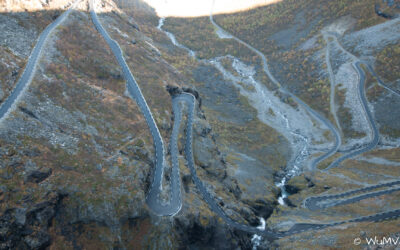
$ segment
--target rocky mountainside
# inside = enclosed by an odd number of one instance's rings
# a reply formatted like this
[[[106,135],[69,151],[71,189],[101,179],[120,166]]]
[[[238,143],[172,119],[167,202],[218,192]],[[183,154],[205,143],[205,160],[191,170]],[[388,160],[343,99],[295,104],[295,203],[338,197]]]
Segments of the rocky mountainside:
[[[192,18],[160,18],[152,7],[142,0],[96,0],[93,6],[104,29],[122,50],[124,58],[145,99],[165,144],[165,162],[161,196],[169,194],[173,169],[170,144],[174,118],[172,97],[186,92],[195,96],[192,147],[197,176],[222,212],[238,223],[263,230],[287,231],[305,224],[332,223],[399,209],[398,185],[368,189],[372,185],[398,180],[400,175],[400,127],[398,107],[400,103],[399,58],[400,3],[396,1],[355,1],[285,0],[238,13]],[[187,126],[181,125],[178,138],[178,163],[181,181],[182,207],[174,216],[158,216],[146,202],[157,164],[157,149],[141,106],[127,91],[126,76],[113,51],[95,26],[88,1],[49,0],[23,1],[0,1],[0,105],[5,103],[20,79],[42,32],[71,8],[64,20],[48,34],[31,80],[8,112],[0,118],[0,249],[227,249],[352,248],[355,237],[362,239],[361,246],[368,247],[365,237],[395,237],[400,223],[397,215],[386,221],[353,222],[272,239],[233,227],[224,220],[193,181],[186,152]],[[350,203],[347,198],[327,202],[327,209],[310,209],[305,201],[313,196],[342,193],[357,188],[367,188],[356,195],[385,190],[383,195],[372,195]],[[353,157],[348,157],[333,167],[336,159],[360,151]],[[337,146],[337,150],[320,161],[315,160]],[[182,116],[182,124],[189,121],[187,106]],[[361,71],[357,70],[356,62],[361,62]]]

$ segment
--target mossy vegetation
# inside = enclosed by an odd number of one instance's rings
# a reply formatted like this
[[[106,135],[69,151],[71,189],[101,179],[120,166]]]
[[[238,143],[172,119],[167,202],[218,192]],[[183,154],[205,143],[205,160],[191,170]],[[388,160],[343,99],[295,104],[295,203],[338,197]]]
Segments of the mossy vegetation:
[[[264,124],[257,119],[254,119],[241,125],[227,122],[222,122],[218,119],[216,117],[215,111],[209,110],[208,108],[204,110],[209,114],[209,121],[212,126],[213,130],[218,136],[218,143],[227,147],[235,146],[246,152],[262,152],[264,149],[269,148],[275,152],[268,154],[256,154],[258,159],[262,162],[268,163],[268,167],[277,170],[286,165],[285,157],[282,152],[279,151],[279,144],[282,143],[282,138],[277,134],[275,130]]]
[[[396,162],[400,162],[400,148],[393,148],[391,149],[384,149],[374,150],[368,153],[367,152],[367,156],[381,157],[388,160]]]
[[[366,75],[365,84],[365,93],[368,101],[371,102],[376,102],[382,95],[386,93],[387,89],[386,91],[380,84],[379,86],[377,79],[373,76],[371,74],[364,66],[363,69]]]
[[[377,0],[369,0],[365,1],[361,0],[351,0],[329,1],[314,0],[310,1],[304,0],[283,0],[266,6],[232,14],[216,15],[215,18],[218,23],[227,30],[246,41],[265,53],[269,55],[271,42],[268,37],[278,31],[285,29],[290,25],[296,24],[299,19],[297,15],[303,12],[305,24],[309,24],[316,19],[317,22],[307,36],[315,35],[323,26],[332,21],[341,17],[349,15],[357,19],[356,30],[374,25],[385,21],[385,19],[375,14],[375,3],[380,2]]]
[[[336,152],[336,153],[324,160],[325,161],[320,162],[320,163],[317,167],[317,168],[323,170],[321,169],[326,169],[333,161],[342,155],[341,153]]]
[[[371,26],[385,21],[385,19],[375,14],[375,4],[378,0],[358,1],[343,0],[339,1],[327,1],[315,0],[311,1],[283,0],[272,4],[246,11],[231,14],[215,15],[215,21],[225,29],[256,48],[266,55],[269,59],[271,71],[281,83],[309,104],[313,108],[319,111],[329,118],[329,81],[326,75],[321,75],[321,71],[326,71],[326,65],[316,60],[318,50],[326,46],[319,33],[324,26],[344,16],[351,16],[356,20],[355,30]],[[315,39],[314,45],[306,50],[299,49],[301,44],[311,38]]]
[[[196,52],[199,59],[208,59],[229,54],[242,59],[247,62],[257,60],[257,56],[243,45],[231,39],[221,39],[217,36],[215,28],[210,22],[208,17],[201,17],[197,18],[167,18],[165,22],[164,29],[171,32],[175,35],[179,42]]]
[[[389,86],[396,88],[395,80],[397,82],[400,77],[400,45],[399,43],[387,46],[377,54],[375,65],[376,65],[376,70],[378,75],[382,77]]]
[[[37,74],[30,85],[28,98],[20,105],[38,115],[35,119],[24,114],[17,109],[12,115],[9,122],[17,122],[22,119],[30,126],[29,133],[17,135],[17,141],[1,141],[1,149],[13,149],[12,157],[16,157],[21,167],[29,166],[34,169],[51,169],[51,174],[40,183],[25,181],[25,176],[31,171],[14,173],[8,181],[0,180],[0,184],[4,185],[11,191],[5,200],[8,207],[0,206],[1,210],[21,205],[25,196],[34,204],[43,202],[50,191],[68,193],[68,206],[86,213],[90,207],[101,210],[105,203],[115,210],[116,216],[124,217],[132,210],[142,206],[145,189],[144,178],[150,167],[146,159],[131,155],[134,153],[128,150],[124,156],[117,149],[130,143],[142,148],[152,148],[151,137],[144,119],[134,101],[124,96],[125,85],[119,74],[119,68],[104,42],[84,15],[71,13],[69,22],[63,28],[56,31],[54,43],[50,43],[51,49],[40,62],[40,72],[46,75]],[[64,135],[70,139],[65,145],[57,140]],[[91,63],[85,64],[86,51],[91,56]],[[44,128],[53,136],[42,137]],[[108,68],[99,67],[92,62],[104,63]],[[65,240],[55,236],[57,244]],[[29,156],[24,152],[31,152],[34,148],[36,151]],[[120,158],[110,156],[121,154]],[[139,140],[129,140],[135,137]],[[0,173],[9,170],[5,168]],[[58,116],[61,111],[64,115]],[[74,146],[73,150],[67,149]],[[72,141],[72,145],[66,145]]]
[[[349,138],[360,138],[365,136],[366,134],[363,132],[356,131],[353,127],[352,120],[353,119],[350,110],[350,108],[344,106],[346,97],[345,94],[346,93],[345,89],[339,89],[337,85],[335,91],[335,95],[336,102],[339,106],[337,113],[338,118],[340,122],[344,139]]]

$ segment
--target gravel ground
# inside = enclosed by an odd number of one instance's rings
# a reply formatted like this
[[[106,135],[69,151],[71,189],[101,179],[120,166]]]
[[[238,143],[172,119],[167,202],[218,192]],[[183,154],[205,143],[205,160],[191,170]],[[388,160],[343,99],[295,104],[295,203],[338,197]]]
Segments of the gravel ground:
[[[373,54],[382,49],[386,46],[390,44],[396,44],[400,38],[400,17],[392,20],[352,33],[344,36],[343,40],[345,45],[350,48],[354,47],[353,51],[361,55],[369,55]]]
[[[32,45],[36,42],[35,39],[38,35],[36,30],[31,29],[27,29],[19,25],[18,19],[12,16],[12,14],[0,14],[0,45],[7,47],[16,55],[23,58],[27,58],[30,54]],[[28,15],[25,13],[20,13],[17,15]]]

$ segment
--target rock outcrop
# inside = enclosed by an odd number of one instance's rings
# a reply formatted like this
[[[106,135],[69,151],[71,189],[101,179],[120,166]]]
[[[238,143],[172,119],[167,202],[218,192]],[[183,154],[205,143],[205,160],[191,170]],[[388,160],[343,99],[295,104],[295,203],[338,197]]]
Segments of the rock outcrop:
[[[24,203],[23,207],[8,208],[0,217],[0,249],[44,249],[51,244],[51,237],[48,231],[63,199],[64,195],[52,192],[48,194],[45,201],[34,204]],[[30,197],[29,196],[22,198],[27,202]]]

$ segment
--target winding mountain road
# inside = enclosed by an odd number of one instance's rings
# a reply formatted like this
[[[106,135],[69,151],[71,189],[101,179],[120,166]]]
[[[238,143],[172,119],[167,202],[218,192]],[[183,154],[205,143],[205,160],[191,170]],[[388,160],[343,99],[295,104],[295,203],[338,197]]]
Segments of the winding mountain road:
[[[269,229],[263,230],[236,222],[227,215],[207,189],[197,175],[193,155],[193,125],[196,100],[194,96],[188,93],[184,93],[173,97],[174,124],[171,137],[171,155],[172,163],[171,190],[169,202],[163,204],[161,197],[165,157],[164,143],[156,123],[144,97],[124,58],[123,53],[117,42],[110,37],[99,21],[94,8],[93,0],[90,0],[90,14],[95,27],[108,44],[122,69],[126,82],[127,90],[136,102],[144,116],[152,136],[155,149],[155,169],[152,183],[146,201],[151,210],[161,216],[171,216],[179,212],[182,206],[177,140],[182,119],[182,102],[187,104],[188,119],[186,125],[185,155],[192,179],[198,190],[210,208],[230,226],[239,230],[262,235],[268,238],[279,238],[309,230],[314,230],[351,222],[376,221],[400,217],[400,209],[368,216],[361,217],[344,221],[325,224],[296,224],[289,230],[285,232],[277,232]],[[35,47],[32,52],[24,71],[15,88],[0,108],[0,119],[4,119],[29,85],[32,80],[39,59],[49,34],[69,15],[71,8],[60,16],[42,32]],[[264,70],[274,83],[285,93],[291,96],[315,117],[326,125],[335,136],[336,146],[313,163],[316,164],[327,156],[333,154],[340,145],[340,137],[331,123],[291,93],[283,89],[269,71],[266,59],[262,53],[238,39],[234,38],[257,53],[263,59]],[[316,203],[326,200],[340,199],[357,193],[364,192],[379,188],[399,185],[400,181],[394,181],[347,192],[342,194],[309,198],[304,204],[312,210],[322,208]],[[400,190],[400,186],[393,189],[375,192],[354,197],[334,204],[335,205],[359,201],[359,200]],[[378,133],[366,103],[365,95],[361,95],[367,113],[374,131],[375,135],[369,147],[374,147],[378,140]],[[354,64],[360,75],[360,92],[363,87],[365,78],[360,66],[361,61]],[[217,26],[210,15],[210,20]]]
[[[316,196],[307,198],[304,202],[304,206],[311,210],[317,210],[325,208],[334,206],[347,204],[352,203],[365,199],[373,197],[391,193],[391,192],[400,191],[400,186],[392,189],[383,190],[375,192],[369,192],[376,189],[387,187],[398,186],[400,185],[400,180],[390,182],[384,183],[369,186],[344,192],[344,193],[335,194],[322,196]],[[352,196],[361,193],[368,193],[361,195],[355,196],[349,199],[343,199],[346,197]]]
[[[230,218],[217,203],[217,202],[208,191],[207,189],[197,175],[194,161],[192,145],[193,135],[193,123],[195,110],[195,106],[196,100],[194,96],[188,93],[185,93],[173,98],[175,100],[184,101],[187,105],[188,109],[186,129],[185,148],[185,157],[191,174],[192,180],[205,201],[209,205],[210,209],[220,217],[230,226],[237,229],[248,232],[254,233],[261,234],[269,238],[278,238],[278,233],[268,230],[263,231],[254,227],[238,223]],[[176,111],[173,112],[181,112],[180,110]]]
[[[361,61],[356,61],[358,62],[353,63],[353,66],[357,71],[359,78],[359,96],[370,127],[372,132],[372,140],[365,146],[357,150],[353,151],[334,160],[325,170],[326,171],[332,168],[336,167],[342,162],[357,155],[364,153],[371,150],[376,147],[379,141],[379,132],[377,128],[368,105],[365,93],[365,86],[364,88],[365,80],[365,75],[361,67],[360,68]]]
[[[335,142],[333,147],[322,155],[314,159],[311,164],[311,168],[315,169],[318,164],[324,160],[335,154],[341,145],[341,138],[340,134],[329,120],[327,119],[311,108],[299,98],[284,88],[279,82],[272,74],[269,69],[267,60],[263,53],[258,50],[249,44],[238,38],[225,30],[214,21],[212,12],[211,10],[209,18],[214,27],[218,30],[227,35],[225,36],[231,38],[243,45],[252,51],[260,57],[262,61],[263,66],[263,70],[274,84],[279,88],[280,92],[289,96],[296,102],[312,115],[315,119],[319,121],[327,127],[331,132],[334,137]],[[215,0],[214,0],[212,5],[214,5]]]
[[[368,102],[366,98],[365,91],[365,74],[363,70],[360,66],[362,64],[366,65],[368,70],[377,80],[379,85],[395,95],[400,96],[400,93],[392,89],[383,82],[370,65],[366,62],[360,59],[345,49],[343,47],[339,42],[336,33],[330,32],[324,32],[324,38],[331,38],[337,47],[345,54],[350,57],[353,62],[352,66],[356,69],[359,79],[359,97],[361,102],[368,121],[370,127],[372,132],[372,140],[367,144],[361,148],[344,155],[334,160],[325,170],[325,171],[338,166],[343,161],[353,157],[371,150],[376,147],[379,142],[379,131],[377,128],[373,118],[371,112],[368,107]],[[326,40],[329,46],[329,41]]]
[[[37,65],[42,54],[44,46],[50,35],[54,29],[58,27],[68,16],[76,5],[80,0],[76,0],[71,6],[68,10],[64,12],[53,22],[46,27],[40,35],[35,46],[32,51],[28,59],[28,61],[22,74],[11,93],[4,102],[0,105],[0,122],[4,120],[12,110],[14,110],[16,105],[32,81],[36,71]]]
[[[136,102],[144,116],[152,136],[155,150],[155,169],[151,186],[146,198],[146,202],[152,211],[161,216],[170,216],[179,212],[182,206],[180,187],[179,171],[177,165],[177,152],[176,139],[171,139],[171,152],[173,160],[173,169],[171,179],[172,186],[171,189],[170,198],[168,202],[163,202],[160,196],[162,189],[163,176],[165,160],[165,154],[164,143],[156,123],[145,99],[124,58],[122,50],[116,41],[111,38],[98,19],[93,2],[95,0],[90,0],[90,14],[95,27],[105,40],[109,46],[122,69],[124,77],[126,81],[127,90]],[[173,135],[177,130],[174,126]],[[175,117],[175,119],[180,119],[179,117]]]
[[[359,61],[363,62],[367,67],[370,72],[377,80],[379,85],[380,85],[384,88],[390,92],[391,92],[399,97],[400,97],[400,91],[395,90],[390,87],[383,82],[373,69],[369,63],[362,60],[345,49],[342,45],[338,40],[337,34],[333,32],[325,32],[325,35],[327,35],[332,38],[337,47],[345,54],[349,56],[354,62]]]
[[[339,148],[341,144],[341,138],[339,133],[333,125],[328,120],[312,109],[309,106],[296,96],[283,88],[269,70],[267,61],[264,55],[259,51],[250,45],[221,28],[213,19],[212,12],[211,10],[210,17],[211,23],[227,37],[231,38],[244,45],[258,55],[262,59],[264,72],[266,73],[274,84],[279,87],[280,91],[290,96],[316,118],[327,126],[335,137],[335,145],[331,150],[313,160],[312,167],[314,168],[321,162],[334,154]],[[400,216],[400,209],[352,219],[344,221],[336,222],[325,224],[296,224],[291,229],[286,232],[274,232],[266,230],[261,232],[258,230],[248,226],[238,224],[219,212],[218,208],[215,212],[223,218],[227,223],[236,228],[261,235],[269,237],[272,235],[278,238],[308,230],[314,230],[346,223],[368,221],[377,221],[395,218]],[[362,90],[360,97],[364,105],[363,105],[369,119],[370,125],[374,132],[373,139],[367,147],[349,154],[340,158],[328,167],[329,168],[334,166],[341,161],[363,152],[365,152],[375,147],[379,140],[379,135],[371,114],[368,108],[363,86],[364,86],[365,77],[360,66],[361,61],[357,61],[352,65],[357,69],[360,79],[360,91]],[[386,194],[399,190],[399,188],[393,188],[395,189],[386,190],[362,195],[345,200],[336,203],[336,205],[342,204],[346,204],[354,202],[379,195]],[[386,186],[398,185],[396,181],[389,184],[380,184],[362,189],[360,192],[364,192],[371,189]],[[209,199],[205,194],[205,199],[212,209],[216,204],[210,204]],[[207,191],[203,188],[199,188],[202,194]],[[195,171],[192,171],[192,176],[195,176]],[[307,202],[313,202],[312,198]],[[339,197],[344,197],[342,193]],[[196,179],[192,180],[196,183]]]
[[[268,229],[263,230],[248,225],[242,224],[230,218],[218,204],[216,200],[209,192],[197,175],[194,161],[192,145],[193,135],[193,124],[196,100],[194,96],[188,93],[184,93],[172,98],[174,103],[178,100],[186,102],[188,109],[186,129],[185,148],[185,157],[191,174],[192,180],[205,201],[213,212],[225,221],[226,224],[231,227],[236,229],[254,234],[261,235],[269,239],[274,239],[288,236],[310,230],[318,230],[347,223],[373,221],[373,222],[400,217],[400,209],[351,219],[342,221],[322,224],[295,224],[292,228],[287,231],[281,232]],[[393,182],[380,184],[351,191],[342,194],[319,197],[310,197],[305,203],[308,208],[312,210],[321,209],[317,204],[317,202],[327,199],[342,198],[354,194],[388,186],[400,185],[400,181],[395,181]],[[354,202],[379,195],[386,194],[400,190],[400,187],[393,190],[380,191],[362,196],[357,197],[350,200],[344,201],[340,204],[345,204]],[[177,108],[181,108],[181,106],[174,106],[174,113],[180,113],[181,109],[177,110]],[[182,120],[180,119],[175,121],[177,122]]]
[[[225,221],[227,225],[236,229],[255,234],[261,235],[270,239],[274,239],[283,237],[309,230],[316,230],[351,222],[376,221],[395,218],[400,216],[400,209],[368,216],[356,218],[344,221],[321,224],[296,224],[290,230],[283,232],[279,232],[268,229],[263,230],[240,223],[235,221],[227,215],[207,189],[197,175],[194,161],[192,145],[193,143],[193,125],[195,110],[196,99],[192,94],[184,93],[173,97],[174,124],[171,139],[172,172],[170,200],[168,204],[163,204],[160,197],[162,190],[162,184],[164,164],[164,146],[162,138],[149,108],[142,94],[138,85],[128,67],[125,61],[121,50],[119,46],[107,33],[100,23],[94,10],[93,0],[90,0],[90,12],[94,24],[99,32],[105,39],[123,70],[124,76],[127,82],[127,88],[130,94],[135,99],[145,118],[151,132],[155,149],[156,158],[154,176],[150,190],[146,198],[147,205],[158,215],[163,216],[170,216],[176,214],[181,209],[182,203],[181,199],[177,140],[182,119],[182,107],[181,103],[187,103],[187,114],[185,146],[184,152],[187,164],[191,173],[192,179],[199,192],[212,211]],[[294,95],[291,95],[295,100],[305,107],[311,113],[320,120],[324,122],[331,130],[336,131],[331,124]],[[334,149],[337,150],[340,137],[337,137]],[[267,67],[265,57],[261,56],[265,61],[264,68]],[[312,198],[307,204],[313,204]],[[369,189],[365,187],[363,191]],[[329,154],[334,151],[330,150]]]

